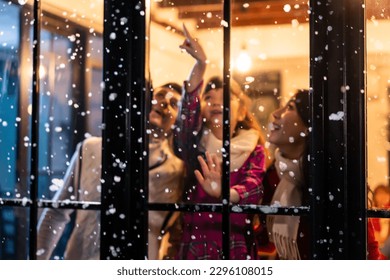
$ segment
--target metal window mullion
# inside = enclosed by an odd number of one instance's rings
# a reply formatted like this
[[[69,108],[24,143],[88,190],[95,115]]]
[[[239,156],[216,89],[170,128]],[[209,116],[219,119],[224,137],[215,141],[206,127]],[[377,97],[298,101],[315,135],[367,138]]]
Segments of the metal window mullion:
[[[41,1],[37,0],[34,0],[33,15],[34,15],[33,30],[33,66],[32,89],[32,94],[31,139],[31,158],[30,162],[31,166],[30,171],[30,200],[31,198],[29,229],[29,258],[33,260],[36,259],[37,239],[37,213],[38,209],[37,205],[38,187],[38,176],[39,168],[38,164],[39,156],[39,103],[40,85],[39,78],[40,56],[40,43],[41,21]]]
[[[76,56],[75,60],[72,64],[72,74],[71,78],[73,83],[79,86],[75,87],[72,87],[72,98],[78,101],[78,106],[76,109],[73,105],[71,108],[72,112],[72,131],[76,132],[70,137],[70,143],[72,150],[76,147],[78,143],[84,139],[84,133],[79,132],[85,132],[87,128],[87,119],[82,112],[87,112],[87,103],[88,98],[86,93],[88,92],[86,83],[88,71],[84,71],[87,67],[88,50],[87,47],[89,39],[89,33],[84,29],[77,28],[73,31],[81,34],[77,41],[73,42],[72,49],[78,48],[80,55]]]
[[[237,212],[241,214],[257,214],[261,213],[267,215],[269,214],[276,215],[306,216],[310,214],[310,207],[306,206],[294,207],[281,207],[271,206],[256,204],[240,204],[239,208],[235,205],[231,204],[229,207],[231,213]],[[222,204],[208,203],[195,204],[183,203],[178,204],[166,203],[149,203],[147,208],[151,211],[169,211],[192,212],[222,212]]]
[[[147,150],[147,143],[145,135],[145,126],[146,122],[144,105],[148,96],[148,92],[145,82],[145,13],[145,1],[104,0],[104,37],[103,77],[105,85],[103,92],[103,128],[102,176],[103,180],[101,202],[101,259],[144,259],[147,254],[147,214],[145,205],[147,200],[147,184],[148,162],[144,154]]]
[[[127,136],[129,139],[127,149],[129,152],[129,160],[132,164],[130,171],[130,184],[126,187],[130,187],[131,197],[130,203],[135,204],[131,209],[131,218],[132,234],[130,234],[132,244],[136,244],[131,252],[130,259],[144,259],[148,257],[148,210],[147,212],[148,194],[149,162],[148,135],[146,134],[148,117],[146,108],[151,102],[150,98],[149,75],[149,70],[147,62],[149,59],[147,52],[149,42],[146,27],[147,15],[150,11],[146,9],[146,1],[142,0],[132,4],[132,20],[129,27],[132,34],[132,40],[130,44],[132,48],[131,60],[129,61],[131,88],[130,87],[129,104],[130,114],[128,115]]]
[[[347,24],[345,40],[346,48],[345,64],[346,68],[345,82],[346,88],[345,100],[347,112],[344,122],[346,123],[347,177],[346,183],[347,193],[346,198],[348,218],[348,227],[347,231],[349,243],[347,259],[366,259],[367,245],[367,222],[366,218],[367,196],[366,180],[367,176],[366,153],[366,67],[365,63],[366,53],[365,36],[366,32],[365,25],[365,0],[348,0],[346,7]]]
[[[367,209],[366,214],[368,218],[390,218],[390,210],[386,209]]]
[[[311,235],[312,259],[327,259],[326,245],[323,240],[327,239],[325,235],[326,209],[325,205],[322,201],[326,186],[325,180],[326,176],[325,169],[327,152],[325,130],[324,124],[325,114],[326,93],[328,86],[328,80],[323,78],[327,76],[327,52],[325,47],[327,44],[326,30],[327,26],[322,16],[328,13],[326,6],[314,1],[310,1],[310,85],[312,89],[312,93],[310,97],[312,136],[310,139],[310,156],[309,179],[310,205],[312,209],[311,214]]]
[[[360,259],[365,257],[365,247],[362,243],[365,239],[365,218],[364,214],[365,180],[365,115],[364,92],[365,88],[364,65],[364,28],[363,1],[344,0],[335,2],[329,2],[325,5],[321,2],[311,0],[310,40],[311,44],[310,67],[311,86],[314,91],[311,98],[312,110],[312,133],[315,137],[311,137],[311,151],[310,184],[312,191],[312,231],[313,259]]]
[[[223,88],[223,141],[222,174],[222,248],[222,253],[223,259],[230,259],[230,210],[229,206],[230,196],[230,80],[231,76],[230,53],[231,31],[231,1],[229,0],[223,2],[223,19],[226,24],[222,27],[223,29]]]

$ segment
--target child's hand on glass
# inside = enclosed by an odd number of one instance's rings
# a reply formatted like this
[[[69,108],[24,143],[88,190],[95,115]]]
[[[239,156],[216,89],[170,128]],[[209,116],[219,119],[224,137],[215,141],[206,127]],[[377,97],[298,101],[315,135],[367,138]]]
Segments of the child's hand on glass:
[[[200,156],[198,156],[198,160],[200,164],[202,171],[196,170],[194,172],[197,179],[207,194],[213,197],[217,198],[221,198],[221,166],[219,162],[218,157],[214,154],[212,155],[208,152],[206,152],[206,161]]]

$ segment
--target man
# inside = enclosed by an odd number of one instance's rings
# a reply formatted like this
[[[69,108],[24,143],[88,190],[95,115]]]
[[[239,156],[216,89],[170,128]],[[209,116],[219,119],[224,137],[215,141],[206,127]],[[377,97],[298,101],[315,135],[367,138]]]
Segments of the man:
[[[154,90],[152,104],[149,116],[149,202],[175,203],[179,200],[181,193],[181,181],[183,173],[183,163],[172,153],[171,146],[172,129],[177,115],[177,104],[180,99],[181,88],[178,84],[170,83]],[[53,199],[55,201],[62,200],[93,202],[99,202],[101,194],[101,137],[89,137],[78,145],[65,175],[63,182]],[[65,259],[100,259],[100,211],[84,210],[76,210],[75,224],[67,244],[64,256]],[[52,253],[61,237],[74,209],[67,209],[45,208],[41,216],[38,225],[37,259],[50,259]],[[168,211],[151,211],[149,214],[148,259],[158,259],[162,232],[164,224],[168,227],[173,224],[173,220],[167,221]]]

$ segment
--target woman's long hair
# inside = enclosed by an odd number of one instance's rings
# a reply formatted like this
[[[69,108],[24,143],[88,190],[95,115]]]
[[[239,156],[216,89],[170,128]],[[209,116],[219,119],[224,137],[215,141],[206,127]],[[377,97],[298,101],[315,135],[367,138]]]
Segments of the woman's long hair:
[[[309,201],[309,188],[308,190],[309,182],[309,167],[310,145],[310,136],[311,138],[310,130],[311,132],[310,125],[311,122],[310,117],[310,105],[309,99],[310,95],[310,91],[306,89],[298,89],[292,99],[294,102],[297,109],[298,114],[301,120],[307,128],[307,134],[305,137],[305,147],[301,157],[301,169],[303,177],[304,185],[305,186],[301,186],[302,191],[303,195],[302,200],[303,198],[303,205],[308,205]]]

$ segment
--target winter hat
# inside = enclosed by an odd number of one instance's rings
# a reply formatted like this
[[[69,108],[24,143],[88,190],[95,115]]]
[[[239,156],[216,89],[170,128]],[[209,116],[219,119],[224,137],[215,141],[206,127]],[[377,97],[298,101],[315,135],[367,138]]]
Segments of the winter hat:
[[[309,94],[309,90],[301,89],[299,89],[291,100],[295,103],[298,113],[304,124],[308,127],[310,126],[310,119]]]

